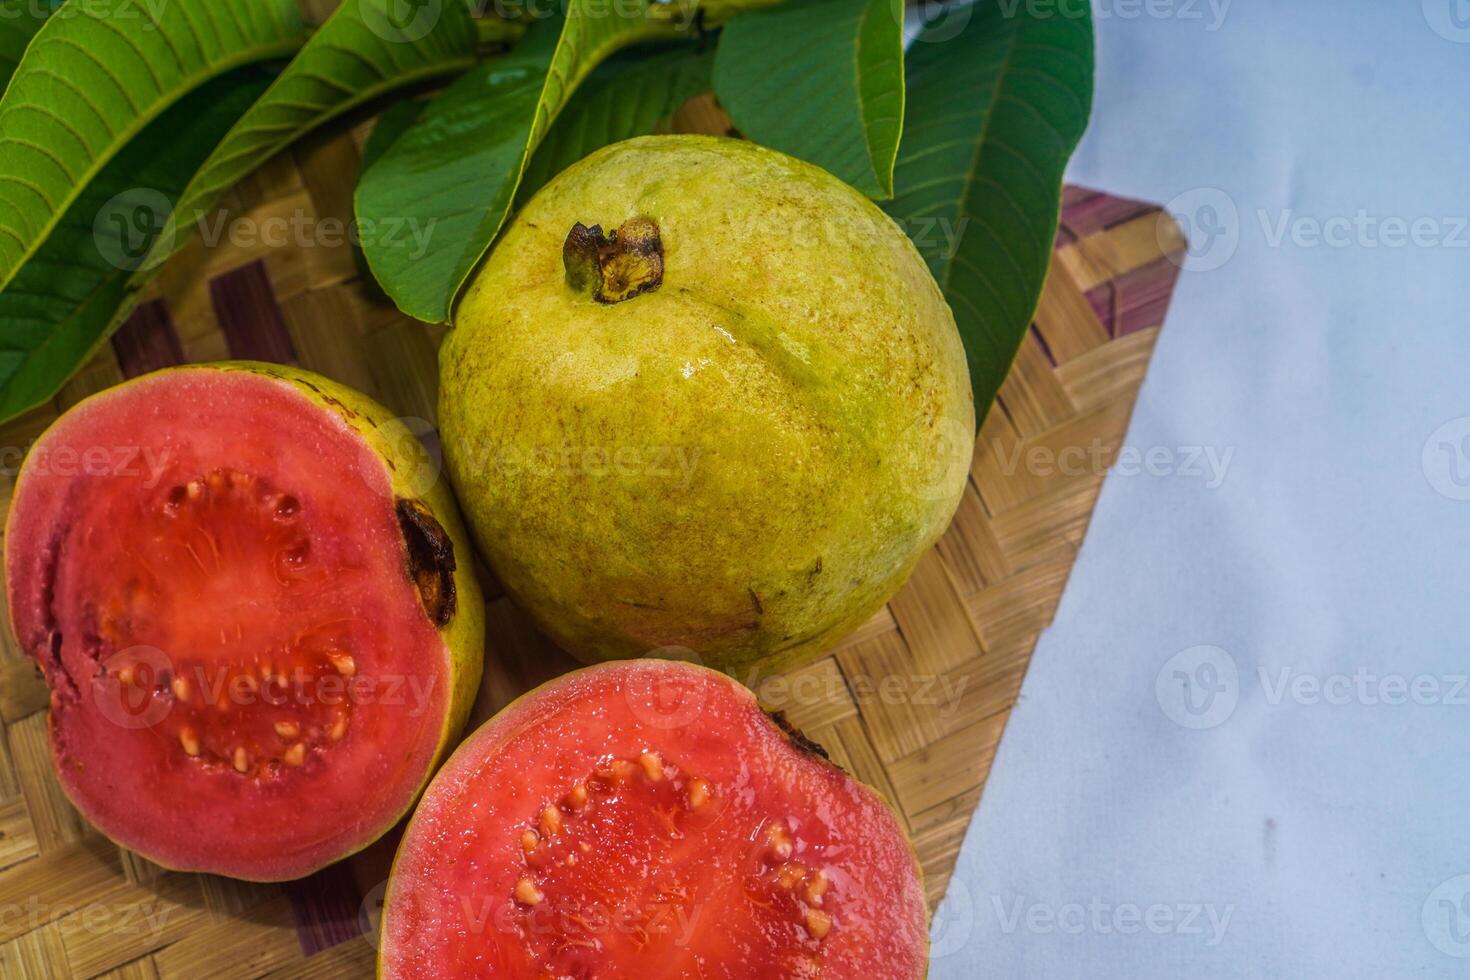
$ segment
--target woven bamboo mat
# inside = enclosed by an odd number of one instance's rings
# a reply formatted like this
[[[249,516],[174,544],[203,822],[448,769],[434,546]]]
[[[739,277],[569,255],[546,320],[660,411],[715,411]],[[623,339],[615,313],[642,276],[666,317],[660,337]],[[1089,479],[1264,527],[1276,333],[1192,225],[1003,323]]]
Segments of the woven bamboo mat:
[[[1119,447],[1173,288],[1183,242],[1172,222],[1148,205],[1068,187],[1055,261],[1032,329],[980,434],[971,480],[953,526],[893,603],[821,660],[760,685],[760,696],[828,748],[835,760],[884,793],[912,832],[934,902],[942,893],[1038,636],[1049,623],[1087,526],[1106,467]],[[0,978],[369,977],[375,960],[371,934],[397,835],[305,881],[274,887],[165,871],[95,835],[66,802],[51,773],[46,734],[47,692],[34,669],[6,634],[0,648]],[[299,363],[366,391],[402,415],[434,420],[438,331],[400,316],[360,273],[357,256],[329,219],[347,222],[365,125],[315,137],[274,160],[229,193],[214,247],[195,241],[164,269],[146,304],[50,406],[0,429],[0,514],[9,499],[17,455],[58,413],[89,394],[163,365],[235,357]],[[481,721],[525,689],[572,666],[489,581],[488,664],[474,719]],[[718,111],[695,103],[675,121],[680,128],[719,131]]]

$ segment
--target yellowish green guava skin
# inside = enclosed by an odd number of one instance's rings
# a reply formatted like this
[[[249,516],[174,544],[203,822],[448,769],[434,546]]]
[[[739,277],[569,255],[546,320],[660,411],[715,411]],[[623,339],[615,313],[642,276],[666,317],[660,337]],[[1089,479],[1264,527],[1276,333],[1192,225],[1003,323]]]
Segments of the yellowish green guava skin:
[[[814,166],[744,141],[706,136],[651,136],[611,145],[566,170],[531,199],[472,281],[441,351],[440,423],[446,462],[473,532],[503,585],[558,643],[588,663],[686,647],[703,663],[739,676],[782,669],[820,653],[878,611],[945,528],[964,490],[973,445],[974,408],[964,352],[950,311],[917,250],[893,221],[859,193]],[[665,269],[659,288],[609,306],[573,290],[564,273],[562,243],[576,221],[610,230],[633,217],[652,218],[660,228]]]

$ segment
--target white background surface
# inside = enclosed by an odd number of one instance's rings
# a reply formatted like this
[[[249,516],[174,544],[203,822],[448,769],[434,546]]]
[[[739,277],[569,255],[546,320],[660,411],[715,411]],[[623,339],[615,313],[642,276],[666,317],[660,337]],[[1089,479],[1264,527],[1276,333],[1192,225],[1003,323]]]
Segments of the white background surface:
[[[1054,626],[1043,636],[935,929],[935,978],[1430,978],[1470,976],[1470,549],[1470,451],[1470,4],[1462,0],[1236,0],[1222,10],[1219,0],[1097,0],[1099,81],[1094,119],[1069,179],[1113,193],[1173,204],[1196,240],[1126,439],[1137,450],[1206,448],[1231,458],[1218,487],[1188,474],[1110,476]]]

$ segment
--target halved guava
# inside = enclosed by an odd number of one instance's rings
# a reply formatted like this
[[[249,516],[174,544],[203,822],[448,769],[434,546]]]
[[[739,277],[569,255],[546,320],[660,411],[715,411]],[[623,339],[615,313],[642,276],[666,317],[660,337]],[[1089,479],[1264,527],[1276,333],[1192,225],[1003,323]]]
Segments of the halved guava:
[[[262,881],[303,876],[376,840],[409,809],[467,716],[483,662],[483,603],[455,506],[423,449],[405,423],[361,394],[308,372],[274,365],[232,362],[159,371],[96,395],[64,414],[32,447],[17,481],[6,527],[6,572],[12,628],[51,688],[50,736],[58,780],[80,812],[107,836],[165,866]]]
[[[506,708],[467,739],[432,782],[409,824],[390,877],[382,924],[380,973],[394,980],[475,977],[598,980],[805,978],[831,980],[910,980],[927,972],[926,906],[914,855],[893,814],[876,794],[831,763],[818,747],[761,710],[750,692],[720,673],[678,662],[641,660],[590,667],[553,681]]]

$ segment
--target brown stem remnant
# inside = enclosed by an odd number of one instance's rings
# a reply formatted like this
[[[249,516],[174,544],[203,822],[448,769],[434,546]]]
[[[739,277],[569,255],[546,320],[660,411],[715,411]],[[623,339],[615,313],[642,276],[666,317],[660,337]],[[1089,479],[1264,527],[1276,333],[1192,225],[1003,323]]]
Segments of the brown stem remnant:
[[[663,281],[663,251],[658,225],[651,218],[635,217],[625,221],[610,235],[605,234],[600,225],[586,226],[579,222],[573,226],[564,242],[563,259],[568,283],[576,291],[590,295],[599,303],[614,304],[657,289]]]
[[[426,614],[436,627],[442,629],[448,626],[456,612],[457,600],[454,573],[457,566],[452,542],[443,527],[420,501],[400,498],[395,506],[407,553],[407,572],[417,589]]]

